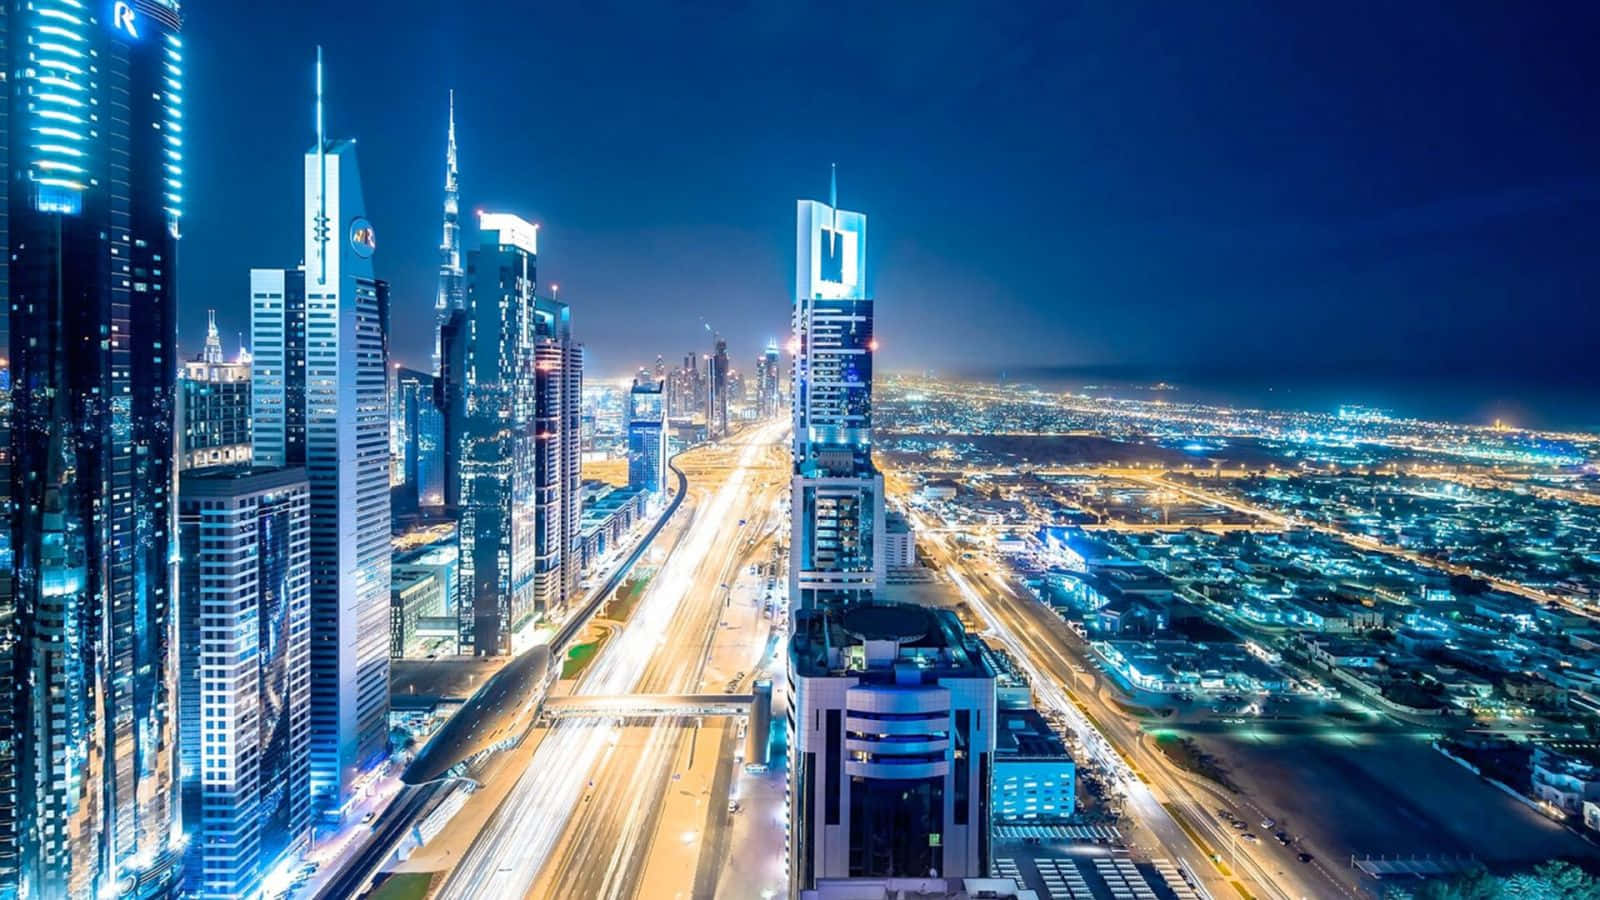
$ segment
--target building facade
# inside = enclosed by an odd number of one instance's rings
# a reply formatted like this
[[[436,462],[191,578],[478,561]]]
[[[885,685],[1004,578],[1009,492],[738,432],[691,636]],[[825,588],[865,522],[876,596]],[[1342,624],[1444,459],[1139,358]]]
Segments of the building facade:
[[[666,489],[667,482],[667,439],[663,381],[644,382],[636,379],[631,389],[628,401],[628,419],[627,424],[629,488],[659,494]]]
[[[179,379],[177,432],[180,440],[179,469],[191,469],[211,466],[249,464],[252,454],[251,356],[242,349],[233,362],[225,361],[213,312],[210,316],[205,347],[199,358],[185,362]]]
[[[375,238],[365,207],[354,141],[327,139],[321,124],[321,64],[318,60],[318,140],[304,157],[303,266],[296,270],[252,270],[252,344],[255,348],[255,464],[262,466],[305,465],[310,487],[311,585],[311,785],[316,804],[323,809],[340,809],[359,776],[386,758],[388,747],[390,537],[391,526],[387,364],[388,288],[373,273]]]
[[[906,605],[872,605],[798,611],[790,644],[790,761],[791,827],[789,841],[791,897],[813,888],[822,879],[922,876],[970,877],[986,875],[988,865],[990,782],[995,744],[996,703],[995,672],[978,640],[966,635],[953,612]]]
[[[184,827],[189,839],[184,890],[192,897],[220,899],[257,896],[267,875],[277,866],[290,864],[309,848],[311,823],[310,749],[310,489],[303,469],[211,468],[185,472],[180,489],[181,772]]]
[[[873,305],[867,283],[866,216],[804,199],[798,203],[796,290],[793,324],[795,348],[790,397],[794,413],[790,588],[791,606],[801,608],[868,602],[885,577],[883,479],[871,460],[871,394],[873,339]]]
[[[178,0],[130,0],[102,6],[64,0],[9,4],[0,26],[6,61],[5,182],[6,302],[0,305],[10,395],[8,420],[0,424],[0,720],[0,897],[168,896],[177,887],[177,833],[175,582],[177,252],[182,214],[184,51]]]
[[[480,243],[468,258],[466,310],[454,314],[444,327],[447,469],[452,485],[445,490],[459,514],[461,546],[460,649],[480,656],[510,653],[514,633],[537,618],[566,607],[577,591],[580,494],[581,349],[571,341],[570,312],[566,305],[537,295],[537,227],[510,214],[480,214]]]
[[[444,506],[444,417],[439,401],[438,378],[413,369],[401,368],[396,371],[394,414],[399,435],[397,460],[400,477],[394,501],[395,514],[414,514],[424,509],[437,509]]]

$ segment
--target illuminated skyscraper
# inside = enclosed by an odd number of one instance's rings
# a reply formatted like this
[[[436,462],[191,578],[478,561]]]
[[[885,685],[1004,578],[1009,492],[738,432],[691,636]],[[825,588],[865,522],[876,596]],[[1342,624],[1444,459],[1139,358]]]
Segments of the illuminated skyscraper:
[[[140,0],[99,4],[61,0],[9,4],[0,24],[5,56],[8,294],[0,307],[11,398],[9,422],[0,424],[0,740],[0,897],[164,897],[176,888],[176,794],[175,487],[176,261],[184,181],[183,49],[177,0]]]
[[[480,214],[480,245],[469,256],[466,309],[453,315],[444,329],[448,440],[455,441],[452,475],[460,525],[460,646],[481,656],[509,653],[515,630],[566,605],[574,595],[579,561],[577,535],[580,482],[581,349],[571,342],[570,312],[564,303],[537,296],[537,227],[514,215]]]
[[[415,513],[424,508],[440,508],[444,501],[443,414],[438,401],[437,378],[426,373],[401,367],[396,373],[396,397],[394,414],[398,421],[401,438],[397,462],[402,475],[395,512]]]
[[[442,362],[443,346],[443,328],[452,312],[464,308],[465,292],[460,247],[459,202],[459,173],[452,89],[450,93],[447,140],[445,190],[439,276],[436,303],[436,339],[433,364],[434,375],[439,374]]]
[[[776,416],[779,412],[781,400],[781,356],[776,340],[769,342],[764,352],[757,362],[757,376],[758,392],[757,403],[759,417],[764,419]]]
[[[883,480],[871,460],[871,394],[873,339],[873,304],[867,282],[866,216],[814,201],[798,202],[796,293],[793,324],[796,346],[791,397],[794,415],[790,592],[792,607],[806,608],[868,601],[884,576],[883,540],[884,528]]]
[[[211,314],[204,351],[199,358],[185,362],[179,379],[177,403],[177,431],[180,443],[180,469],[248,463],[251,457],[251,358],[244,349],[233,362],[225,361],[213,313]]]
[[[729,366],[726,340],[717,334],[714,341],[713,353],[708,358],[709,383],[708,390],[707,425],[708,434],[713,438],[727,437],[728,431]]]
[[[185,471],[180,490],[180,669],[182,673],[180,743],[184,824],[190,839],[186,870],[187,894],[208,900],[258,896],[264,876],[279,862],[294,858],[309,847],[311,822],[310,756],[310,575],[309,488],[303,468],[257,469],[239,466]]]
[[[791,605],[795,609],[789,647],[791,690],[789,876],[791,898],[833,879],[939,876],[961,878],[987,875],[989,839],[989,783],[995,740],[995,671],[983,643],[967,636],[953,613],[881,602],[875,595],[886,572],[884,483],[871,458],[873,303],[868,286],[865,215],[837,209],[835,188],[829,204],[799,201],[793,402],[795,469],[792,484]]]
[[[311,786],[316,803],[325,808],[340,807],[360,774],[385,759],[388,739],[390,542],[389,435],[387,392],[387,285],[374,276],[372,258],[377,244],[365,209],[354,140],[328,140],[323,129],[320,55],[317,73],[317,142],[304,157],[303,269],[252,271],[252,343],[255,348],[255,464],[262,466],[305,466],[310,487],[311,585]]]
[[[660,493],[666,485],[667,450],[665,420],[664,383],[659,380],[644,380],[636,379],[628,397],[627,424],[629,488]]]

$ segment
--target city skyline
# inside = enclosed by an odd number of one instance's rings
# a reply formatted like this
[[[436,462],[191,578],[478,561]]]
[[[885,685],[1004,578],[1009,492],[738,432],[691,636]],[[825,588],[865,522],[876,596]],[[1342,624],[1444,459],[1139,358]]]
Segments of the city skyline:
[[[528,8],[498,0],[464,11],[402,0],[364,17],[312,0],[241,16],[218,0],[20,0],[0,6],[0,248],[0,761],[0,900],[461,900],[539,898],[1150,900],[1600,897],[1600,390],[1593,370],[1587,159],[1528,187],[1592,136],[1574,121],[1584,17],[1495,10],[943,7]],[[765,247],[771,206],[785,208],[782,247]]]
[[[1405,23],[1376,11],[1167,10],[1159,17],[1102,10],[978,17],[959,4],[917,18],[914,44],[970,49],[975,68],[924,96],[921,51],[883,45],[905,13],[884,7],[838,38],[861,65],[848,92],[804,77],[803,64],[764,50],[780,39],[811,40],[824,25],[770,10],[693,25],[659,9],[620,16],[565,8],[530,13],[535,82],[545,85],[539,114],[514,123],[493,115],[502,98],[489,75],[504,37],[481,18],[414,3],[370,23],[327,20],[309,3],[289,3],[285,14],[243,27],[244,10],[197,8],[192,27],[209,39],[192,70],[219,84],[224,60],[249,59],[261,74],[234,82],[238,102],[196,98],[216,123],[194,137],[206,149],[256,117],[304,119],[283,88],[306,82],[310,43],[323,40],[342,89],[329,101],[364,143],[376,223],[400,309],[425,311],[436,292],[439,207],[440,186],[449,91],[455,89],[464,214],[488,202],[542,224],[564,261],[547,276],[593,312],[594,371],[619,378],[641,361],[692,346],[702,315],[740,349],[782,336],[787,208],[772,198],[818,194],[834,161],[847,194],[876,211],[885,292],[912,299],[886,321],[885,367],[949,371],[1054,364],[1300,371],[1505,369],[1551,377],[1597,337],[1595,316],[1572,308],[1597,282],[1580,237],[1593,231],[1596,143],[1572,78],[1575,35],[1593,32],[1592,15],[1547,11],[1524,17],[1484,10],[1418,11]],[[220,207],[198,209],[185,296],[219,308],[224,334],[237,329],[235,244],[273,239]],[[274,173],[296,143],[274,138],[234,151],[232,167]],[[428,334],[404,320],[396,333],[396,358],[426,371]],[[953,338],[964,305],[980,304],[1013,329]],[[235,188],[241,207],[271,212],[286,186],[267,178]],[[659,66],[654,34],[676,35],[708,62]],[[690,279],[658,277],[687,255],[706,257]],[[838,125],[817,129],[812,104],[827,104]],[[651,92],[624,93],[649,64]],[[890,161],[906,145],[920,147],[910,166]],[[391,47],[380,59],[362,51],[371,38]],[[1290,48],[1341,46],[1297,60]],[[1424,34],[1435,40],[1424,55],[1406,52]],[[713,58],[750,76],[726,80]],[[682,310],[680,323],[650,314],[657,308]],[[185,325],[184,348],[200,340],[198,325]],[[232,169],[197,174],[201,188]],[[1345,328],[1372,316],[1384,329]]]

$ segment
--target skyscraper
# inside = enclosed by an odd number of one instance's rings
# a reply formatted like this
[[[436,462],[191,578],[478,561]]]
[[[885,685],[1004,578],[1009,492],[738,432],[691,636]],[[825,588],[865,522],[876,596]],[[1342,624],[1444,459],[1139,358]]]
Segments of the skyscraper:
[[[793,440],[791,605],[801,608],[868,601],[884,577],[883,544],[884,524],[883,480],[871,460],[871,392],[873,339],[873,304],[867,282],[866,216],[814,201],[802,200],[798,203],[796,293],[793,326],[796,344],[791,395],[794,417]]]
[[[550,528],[560,508],[536,489],[536,458],[541,432],[553,435],[556,425],[539,417],[536,320],[537,228],[531,224],[507,214],[481,214],[479,247],[470,253],[467,302],[471,339],[466,343],[459,476],[462,604],[460,644],[481,656],[510,653],[512,633],[536,614],[536,569],[537,551],[539,532]]]
[[[764,419],[776,416],[780,408],[780,353],[777,342],[774,340],[769,342],[757,363],[758,396],[757,401],[759,417]]]
[[[439,374],[442,363],[444,326],[452,312],[464,308],[465,292],[460,247],[459,202],[459,177],[458,156],[454,118],[454,90],[449,93],[449,110],[447,134],[445,190],[436,309],[436,339],[433,364],[434,375]]]
[[[248,463],[252,453],[251,357],[242,347],[234,362],[225,361],[213,311],[209,315],[208,334],[203,352],[198,358],[184,363],[178,386],[177,428],[180,444],[180,469]]]
[[[469,255],[466,310],[454,314],[445,326],[446,438],[453,443],[449,476],[460,520],[460,646],[483,656],[511,652],[513,634],[524,625],[565,606],[576,592],[580,485],[581,349],[571,342],[570,313],[564,303],[537,296],[537,227],[510,214],[481,213],[479,247]]]
[[[359,774],[382,760],[388,751],[390,516],[386,339],[388,286],[373,275],[374,235],[365,208],[354,141],[326,139],[322,118],[322,65],[318,55],[316,144],[304,155],[304,266],[298,270],[252,271],[252,342],[256,349],[256,464],[268,466],[305,465],[310,488],[311,582],[311,787],[317,804],[330,808],[341,805]]]
[[[658,380],[636,380],[629,393],[627,426],[629,488],[660,493],[667,484],[666,470],[667,454],[663,382]]]
[[[255,465],[268,467],[301,466],[306,465],[306,282],[304,267],[296,269],[252,269],[250,274],[252,367],[252,458]]]
[[[438,403],[437,379],[428,373],[401,367],[396,373],[396,400],[394,413],[402,436],[397,460],[403,477],[397,495],[395,512],[415,513],[424,508],[437,508],[443,505],[444,437],[443,414]]]
[[[191,470],[183,474],[180,492],[181,765],[184,824],[190,839],[185,883],[190,896],[219,899],[255,896],[274,864],[309,847],[311,818],[310,759],[310,581],[309,488],[303,468],[259,469],[235,466]]]
[[[0,428],[0,737],[0,897],[164,897],[175,889],[176,772],[175,517],[176,254],[182,213],[184,52],[178,0],[132,0],[99,6],[67,0],[10,4],[0,27],[6,57],[6,181],[8,296],[0,306],[11,395],[10,420]]]
[[[883,480],[871,459],[871,400],[873,313],[866,268],[865,215],[838,209],[835,188],[828,204],[800,200],[798,214],[793,402],[794,428],[790,581],[793,630],[789,645],[791,702],[789,867],[791,898],[827,880],[903,876],[973,877],[987,875],[990,773],[995,745],[995,672],[983,643],[967,636],[953,612],[880,602],[886,562]]]
[[[719,335],[715,336],[712,355],[708,359],[709,373],[709,401],[707,413],[707,427],[709,435],[714,438],[727,437],[728,429],[729,364],[726,340]]]

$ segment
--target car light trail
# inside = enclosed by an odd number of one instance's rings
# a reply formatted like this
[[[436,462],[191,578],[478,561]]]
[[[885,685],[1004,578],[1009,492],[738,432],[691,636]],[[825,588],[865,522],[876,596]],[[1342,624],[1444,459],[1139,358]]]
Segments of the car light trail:
[[[520,897],[528,894],[561,837],[568,821],[578,807],[589,773],[615,747],[617,730],[611,722],[562,720],[553,725],[526,768],[458,866],[453,869],[437,896],[443,900]],[[747,475],[765,449],[781,432],[782,424],[764,427],[742,448],[735,468],[706,507],[697,511],[684,540],[670,555],[620,634],[591,665],[575,692],[580,695],[618,695],[634,690],[691,585],[698,565],[714,551],[717,534],[746,492]]]

